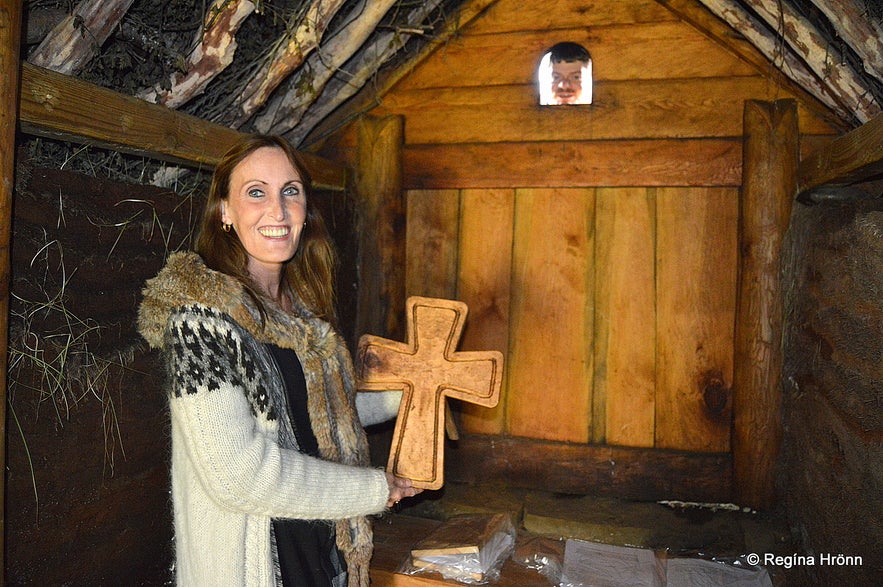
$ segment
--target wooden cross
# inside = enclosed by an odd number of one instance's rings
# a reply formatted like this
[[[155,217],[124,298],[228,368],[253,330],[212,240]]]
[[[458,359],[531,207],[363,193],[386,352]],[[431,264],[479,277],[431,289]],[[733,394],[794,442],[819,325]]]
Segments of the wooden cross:
[[[469,308],[461,301],[418,297],[410,297],[406,302],[407,344],[364,334],[359,341],[358,389],[363,391],[402,390],[403,394],[393,435],[387,470],[401,477],[411,479],[414,486],[426,489],[439,489],[443,484],[443,465],[445,396],[488,407],[498,404],[502,378],[503,356],[499,351],[455,352]]]

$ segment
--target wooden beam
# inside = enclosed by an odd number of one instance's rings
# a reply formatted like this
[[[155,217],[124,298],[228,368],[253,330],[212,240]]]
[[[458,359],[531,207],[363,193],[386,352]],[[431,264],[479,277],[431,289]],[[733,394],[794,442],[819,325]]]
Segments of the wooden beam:
[[[840,37],[848,42],[862,60],[866,72],[878,79],[883,78],[883,27],[877,19],[871,18],[863,0],[813,0],[813,4],[824,13]]]
[[[0,5],[0,69],[8,74],[0,77],[0,160],[2,179],[0,183],[0,372],[3,376],[0,380],[0,444],[0,455],[5,468],[6,442],[6,415],[7,393],[6,379],[7,367],[9,300],[10,288],[10,254],[13,194],[14,190],[16,111],[16,98],[19,93],[19,76],[15,75],[18,66],[22,16],[22,2],[4,0]],[[5,507],[0,503],[0,563],[4,563]],[[0,481],[0,492],[5,498],[5,475]],[[4,583],[0,574],[0,587]],[[6,564],[0,564],[4,569]]]
[[[238,131],[101,87],[87,82],[22,62],[19,123],[22,131],[32,135],[93,145],[139,156],[149,157],[190,166],[214,166],[230,146],[244,134]],[[344,166],[308,153],[303,154],[315,186],[322,189],[343,190],[346,185],[346,170]]]
[[[773,75],[776,82],[798,97],[806,107],[838,128],[847,129],[851,114],[828,95],[822,83],[811,73],[806,65],[789,52],[779,55],[776,40],[764,35],[764,31],[760,30],[756,21],[750,20],[746,12],[733,5],[725,12],[715,4],[693,0],[657,0],[675,14],[754,67],[764,75]],[[777,60],[784,62],[780,70],[771,64]],[[833,116],[832,111],[838,116]]]
[[[445,474],[448,480],[469,483],[503,483],[511,487],[579,495],[589,494],[615,496],[623,499],[654,500],[669,499],[706,502],[728,502],[731,498],[731,461],[728,453],[695,453],[671,450],[553,442],[520,437],[503,437],[495,435],[465,435],[447,449]]]
[[[237,48],[236,33],[241,25],[255,10],[255,4],[250,0],[215,0],[212,6],[207,12],[203,26],[197,33],[193,48],[189,54],[184,72],[174,71],[168,81],[168,89],[163,89],[160,84],[139,93],[138,97],[152,103],[158,103],[170,108],[176,108],[204,91],[206,86],[219,74],[232,63]]]
[[[741,0],[746,4],[761,18],[769,29],[775,31],[777,40],[784,39],[792,51],[807,64],[818,79],[824,80],[825,86],[837,101],[852,112],[861,123],[866,122],[878,114],[881,110],[865,81],[858,75],[840,54],[838,50],[829,43],[811,21],[804,17],[787,2],[776,0]],[[701,0],[706,3],[713,0]]]
[[[330,80],[370,37],[395,0],[362,1],[352,11],[360,17],[352,19],[342,30],[338,31],[322,46],[310,55],[305,64],[297,70],[284,82],[284,86],[275,92],[261,114],[257,115],[253,122],[255,128],[262,132],[272,132],[278,134],[285,134],[295,128],[305,113],[317,100]],[[334,97],[339,99],[336,92]]]
[[[404,336],[406,244],[405,223],[406,214],[402,182],[402,147],[404,140],[404,119],[398,115],[383,118],[365,117],[359,120],[356,171],[356,192],[358,197],[357,230],[360,240],[358,265],[360,272],[357,306],[357,322],[355,332],[359,335],[366,333],[398,340]]]
[[[98,51],[129,10],[133,0],[84,0],[47,35],[29,57],[29,61],[35,65],[69,75],[79,72]]]
[[[797,197],[802,200],[812,191],[824,186],[843,186],[876,179],[883,174],[883,113],[870,121],[850,132],[834,140],[823,149],[807,157],[800,162],[797,172]]]
[[[775,470],[782,439],[782,366],[783,290],[780,271],[783,240],[790,221],[798,158],[797,108],[794,99],[773,102],[747,101],[744,108],[745,142],[743,158],[743,183],[740,200],[740,265],[737,295],[734,353],[733,410],[734,417],[732,446],[736,497],[740,505],[763,509],[771,507],[775,501]]]
[[[269,55],[263,60],[261,68],[250,80],[242,91],[238,104],[237,120],[233,123],[237,128],[250,119],[266,102],[277,87],[295,71],[302,66],[308,55],[318,47],[324,33],[335,15],[344,4],[344,0],[312,0],[297,22],[289,22],[284,33],[273,45]]]
[[[316,113],[307,113],[296,128],[289,135],[294,144],[313,144],[322,140],[363,113],[371,110],[377,105],[379,96],[383,96],[397,83],[412,71],[420,63],[425,60],[479,15],[500,0],[468,0],[457,10],[457,17],[448,21],[448,25],[431,39],[408,61],[379,75],[375,83],[369,84],[365,83],[394,52],[387,54],[389,46],[401,47],[410,36],[404,32],[394,31],[378,39],[353,57],[359,64],[355,77],[359,82],[353,85],[349,82],[340,88],[327,88],[325,93],[341,95],[328,101],[323,109],[315,109]],[[410,21],[418,25],[437,4],[439,0],[428,0],[417,4]],[[350,99],[345,107],[337,108],[343,100]]]
[[[701,139],[638,141],[615,140],[575,141],[560,144],[545,142],[497,143],[458,145],[418,145],[406,147],[404,154],[404,188],[409,189],[447,189],[516,187],[657,186],[739,186],[741,176],[741,139]]]

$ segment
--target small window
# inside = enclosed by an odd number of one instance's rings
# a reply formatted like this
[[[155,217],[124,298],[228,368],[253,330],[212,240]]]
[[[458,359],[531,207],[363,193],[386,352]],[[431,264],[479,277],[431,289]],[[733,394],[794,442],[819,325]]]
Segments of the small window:
[[[592,104],[592,61],[589,53],[582,45],[572,42],[562,42],[555,45],[548,50],[541,60],[537,74],[540,104],[546,105]]]

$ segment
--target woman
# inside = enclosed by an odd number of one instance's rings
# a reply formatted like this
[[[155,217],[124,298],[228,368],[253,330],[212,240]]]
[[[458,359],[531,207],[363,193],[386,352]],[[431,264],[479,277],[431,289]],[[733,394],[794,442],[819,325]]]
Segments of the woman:
[[[178,586],[367,585],[372,543],[371,527],[365,516],[380,513],[403,498],[419,493],[408,481],[368,466],[368,449],[363,427],[395,416],[400,394],[361,394],[358,412],[354,400],[353,367],[346,346],[329,322],[333,320],[333,250],[320,214],[308,201],[309,178],[294,149],[278,136],[249,136],[232,147],[217,166],[193,252],[174,253],[157,277],[148,281],[139,313],[139,330],[152,347],[162,349],[168,377],[172,440],[172,485]]]

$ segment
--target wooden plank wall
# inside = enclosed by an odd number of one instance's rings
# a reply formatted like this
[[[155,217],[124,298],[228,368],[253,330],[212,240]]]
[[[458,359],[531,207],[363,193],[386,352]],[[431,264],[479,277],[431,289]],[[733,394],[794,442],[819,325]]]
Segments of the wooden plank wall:
[[[462,406],[461,424],[465,431],[559,441],[723,453],[730,449],[731,406],[743,101],[789,97],[773,78],[736,57],[652,0],[559,0],[500,0],[424,61],[387,94],[373,114],[405,116],[404,185],[407,191],[407,294],[458,298],[470,304],[470,316],[461,350],[497,348],[508,358],[502,404],[493,410]],[[594,103],[588,107],[538,107],[533,72],[544,50],[562,39],[583,43],[594,57]],[[836,132],[808,109],[800,106],[800,128],[806,149]],[[352,146],[352,133],[342,133],[334,149],[345,155]]]

